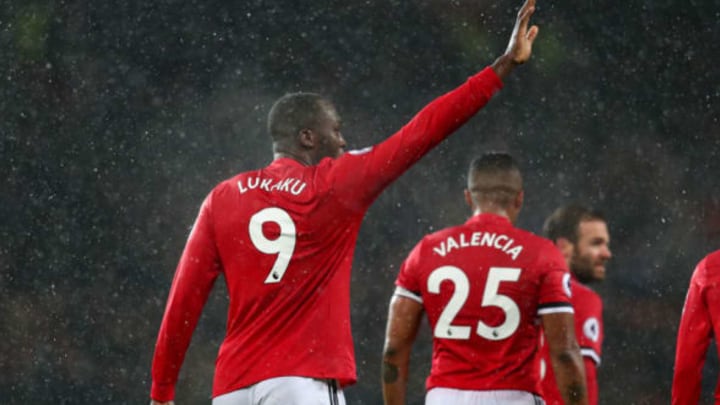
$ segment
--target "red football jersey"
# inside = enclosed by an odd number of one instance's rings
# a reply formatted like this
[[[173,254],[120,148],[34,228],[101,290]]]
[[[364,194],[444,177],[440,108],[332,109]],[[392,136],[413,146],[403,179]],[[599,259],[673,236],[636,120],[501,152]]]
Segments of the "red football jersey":
[[[448,228],[425,237],[415,247],[403,264],[396,282],[398,294],[413,298],[423,303],[433,333],[433,348],[431,372],[426,384],[428,390],[438,387],[472,390],[521,390],[533,393],[540,393],[538,338],[540,333],[539,315],[554,312],[571,312],[569,275],[563,256],[550,241],[514,227],[506,217],[481,213],[470,218],[464,225]]]
[[[672,405],[698,404],[701,391],[702,371],[709,345],[712,339],[715,338],[718,352],[720,353],[720,343],[717,338],[720,334],[720,249],[706,256],[696,267],[691,279],[679,326],[678,333],[672,391]],[[716,404],[720,404],[720,379],[715,390],[714,398]]]
[[[486,68],[459,87],[430,103],[396,134],[374,147],[347,153],[336,159],[327,158],[314,166],[305,166],[290,158],[277,159],[265,168],[240,174],[219,184],[204,201],[176,271],[153,357],[151,397],[158,400],[172,400],[179,371],[192,334],[217,275],[224,274],[230,298],[226,334],[218,354],[213,392],[216,396],[277,376],[300,376],[338,379],[344,385],[353,383],[356,378],[350,323],[350,270],[359,227],[368,207],[385,187],[479,110],[502,85],[492,68]]]
[[[585,367],[588,401],[589,405],[597,405],[598,399],[597,368],[601,363],[602,343],[604,338],[602,313],[603,309],[601,297],[593,290],[579,282],[573,276],[571,284],[572,295],[571,300],[574,309],[575,325],[575,334],[582,353]],[[543,345],[543,357],[541,365],[542,387],[542,395],[547,405],[563,405],[562,397],[558,389],[549,355],[548,345]]]

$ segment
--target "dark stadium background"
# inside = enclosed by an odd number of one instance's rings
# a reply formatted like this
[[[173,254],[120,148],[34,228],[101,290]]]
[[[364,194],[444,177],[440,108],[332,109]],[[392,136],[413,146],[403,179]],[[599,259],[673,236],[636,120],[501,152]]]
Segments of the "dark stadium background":
[[[289,91],[313,90],[333,98],[345,120],[344,134],[353,149],[376,143],[396,130],[430,99],[456,86],[503,52],[520,1],[425,0],[419,1],[93,1],[5,0],[0,7],[0,179],[2,186],[0,216],[0,403],[76,404],[93,403],[135,404],[148,402],[150,360],[174,268],[202,198],[220,180],[271,161],[270,143],[264,129],[266,112],[274,99]],[[399,263],[418,239],[427,232],[463,221],[468,214],[461,197],[466,167],[472,157],[489,149],[507,149],[520,159],[526,174],[526,204],[519,225],[539,233],[543,219],[557,206],[571,201],[585,201],[605,211],[610,223],[614,256],[606,283],[596,287],[605,299],[606,338],[600,378],[602,404],[660,404],[669,402],[676,330],[689,277],[698,259],[720,246],[720,127],[718,109],[720,91],[718,1],[540,1],[534,21],[542,27],[531,62],[514,73],[487,108],[389,188],[368,211],[354,260],[352,309],[359,382],[345,391],[349,404],[379,404],[379,367],[388,300]],[[196,332],[178,383],[178,404],[208,403],[215,355],[225,327],[225,289],[219,281]],[[421,404],[429,359],[428,332],[425,328],[413,359],[412,404]],[[703,401],[709,404],[718,368],[715,354],[706,367]]]

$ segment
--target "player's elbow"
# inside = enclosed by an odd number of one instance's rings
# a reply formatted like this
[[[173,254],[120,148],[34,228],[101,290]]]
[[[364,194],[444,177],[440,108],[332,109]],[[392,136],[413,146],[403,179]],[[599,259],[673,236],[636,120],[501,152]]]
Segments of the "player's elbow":
[[[552,358],[553,358],[554,362],[561,366],[574,366],[580,363],[581,356],[579,348],[574,348],[569,348],[560,349],[550,354]]]
[[[560,339],[556,339],[548,340],[549,351],[551,356],[566,359],[576,356],[581,359],[580,347],[576,339],[571,335],[566,335]]]
[[[582,356],[576,343],[574,346],[551,351],[551,357],[553,366],[556,370],[556,373],[559,372],[569,376],[581,377],[584,381],[584,368]]]
[[[394,362],[400,360],[404,357],[405,353],[408,352],[406,345],[398,344],[395,342],[386,342],[386,343],[383,349],[383,360],[388,361]]]

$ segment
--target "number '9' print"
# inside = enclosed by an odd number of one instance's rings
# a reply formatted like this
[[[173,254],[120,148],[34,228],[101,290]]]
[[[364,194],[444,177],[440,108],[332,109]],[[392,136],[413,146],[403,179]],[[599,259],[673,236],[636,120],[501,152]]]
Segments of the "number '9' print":
[[[291,258],[293,254],[296,242],[296,227],[292,219],[288,213],[282,209],[274,207],[263,209],[252,216],[249,223],[249,232],[250,238],[255,247],[261,252],[267,254],[278,254],[271,270],[264,282],[267,284],[280,282],[289,264]],[[280,229],[279,236],[275,239],[271,240],[266,237],[263,231],[263,225],[267,223],[274,223],[278,225]]]

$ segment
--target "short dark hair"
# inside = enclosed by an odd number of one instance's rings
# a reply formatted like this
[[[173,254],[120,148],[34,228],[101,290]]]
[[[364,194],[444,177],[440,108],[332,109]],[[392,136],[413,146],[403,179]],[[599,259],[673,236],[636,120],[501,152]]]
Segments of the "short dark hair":
[[[315,126],[326,110],[328,106],[332,106],[331,102],[319,94],[307,92],[296,92],[287,94],[277,100],[271,108],[268,115],[267,128],[272,139],[277,142],[283,140],[288,139],[299,133],[302,129],[310,129]]]
[[[468,176],[468,187],[473,196],[476,201],[492,201],[503,206],[510,205],[520,191],[522,191],[522,175],[518,164],[514,158],[509,154],[505,152],[488,152],[473,160],[470,165]]]
[[[486,173],[493,174],[499,172],[504,172],[515,171],[520,172],[519,166],[513,157],[509,153],[503,152],[488,152],[476,158],[470,163],[470,176],[473,172],[478,173]]]
[[[579,236],[579,226],[581,222],[597,220],[606,222],[605,216],[599,211],[577,203],[573,203],[556,209],[546,220],[543,227],[543,232],[546,237],[554,242],[561,238],[567,239],[573,243],[577,243]]]

